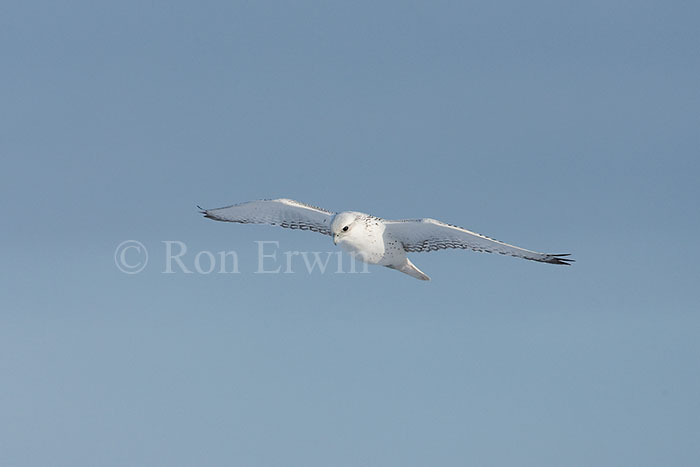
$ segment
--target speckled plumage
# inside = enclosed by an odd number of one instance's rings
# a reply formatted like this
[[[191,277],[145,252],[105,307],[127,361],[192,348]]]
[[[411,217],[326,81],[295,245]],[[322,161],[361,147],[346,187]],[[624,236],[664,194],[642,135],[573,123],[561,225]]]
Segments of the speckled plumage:
[[[387,220],[363,213],[351,211],[336,213],[288,199],[254,201],[222,208],[200,211],[207,217],[215,220],[242,223],[264,223],[292,229],[308,230],[332,236],[335,243],[362,261],[395,269],[422,280],[429,280],[428,276],[415,267],[406,256],[406,252],[421,252],[452,248],[509,255],[535,261],[553,264],[569,265],[573,260],[564,258],[569,255],[539,253],[504,243],[459,227],[428,218],[408,220]]]

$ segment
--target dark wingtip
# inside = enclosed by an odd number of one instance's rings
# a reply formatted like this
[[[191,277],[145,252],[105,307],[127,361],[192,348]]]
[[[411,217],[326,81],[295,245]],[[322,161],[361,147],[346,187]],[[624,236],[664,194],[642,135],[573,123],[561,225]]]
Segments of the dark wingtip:
[[[215,218],[211,216],[207,210],[198,205],[195,206],[199,209],[199,212],[206,218],[213,219]]]
[[[573,259],[565,258],[566,256],[570,256],[570,254],[552,254],[554,255],[549,255],[550,257],[546,262],[551,264],[564,265],[570,266],[575,260]]]

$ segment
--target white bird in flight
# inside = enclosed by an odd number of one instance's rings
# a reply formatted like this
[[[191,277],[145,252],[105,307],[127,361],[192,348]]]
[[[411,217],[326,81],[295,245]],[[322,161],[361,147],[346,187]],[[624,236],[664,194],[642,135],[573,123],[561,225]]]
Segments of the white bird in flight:
[[[469,249],[480,252],[498,253],[550,264],[568,265],[575,260],[566,258],[567,254],[550,254],[531,251],[495,240],[459,227],[428,218],[403,220],[387,220],[360,212],[348,211],[336,213],[289,199],[253,201],[215,209],[203,209],[198,206],[204,216],[213,220],[246,224],[270,224],[292,229],[309,230],[333,237],[333,242],[363,262],[380,265],[399,271],[421,280],[431,280],[428,276],[418,269],[405,255],[410,252],[421,252],[452,248],[457,249]]]

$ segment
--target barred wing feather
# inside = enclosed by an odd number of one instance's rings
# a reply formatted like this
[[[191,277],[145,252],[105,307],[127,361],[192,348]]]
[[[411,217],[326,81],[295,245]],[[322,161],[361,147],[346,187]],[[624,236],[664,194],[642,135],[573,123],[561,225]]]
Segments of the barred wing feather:
[[[565,258],[569,254],[552,254],[536,252],[498,241],[477,233],[432,219],[426,217],[425,219],[403,220],[385,220],[387,231],[400,241],[401,241],[406,252],[421,252],[452,248],[459,249],[468,249],[480,252],[497,253],[545,263],[565,265],[570,265],[574,260]]]
[[[331,235],[330,224],[335,213],[296,201],[288,199],[277,199],[273,200],[260,200],[214,209],[200,209],[204,217],[219,221],[232,222],[247,224],[263,224],[276,225],[286,228],[314,231],[326,235]]]

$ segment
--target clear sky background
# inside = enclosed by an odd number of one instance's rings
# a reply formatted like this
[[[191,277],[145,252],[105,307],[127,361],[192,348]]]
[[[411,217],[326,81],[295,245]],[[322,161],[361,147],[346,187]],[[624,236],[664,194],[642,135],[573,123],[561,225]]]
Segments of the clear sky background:
[[[0,193],[3,205],[0,316],[0,465],[7,466],[513,466],[697,466],[700,458],[700,313],[698,231],[700,120],[700,9],[697,2],[605,1],[582,2],[184,2],[4,1],[0,9]],[[573,254],[577,262],[570,268],[462,251],[414,254],[411,259],[434,280],[426,284],[385,268],[372,268],[370,274],[307,274],[299,262],[296,274],[256,275],[256,240],[279,240],[280,250],[335,251],[329,237],[274,228],[216,223],[202,218],[194,208],[285,196],[336,210],[359,210],[386,218],[433,217],[533,250]],[[164,240],[185,241],[190,252],[236,250],[241,274],[164,274]],[[151,256],[144,272],[125,275],[114,266],[114,248],[127,238],[142,241]]]

